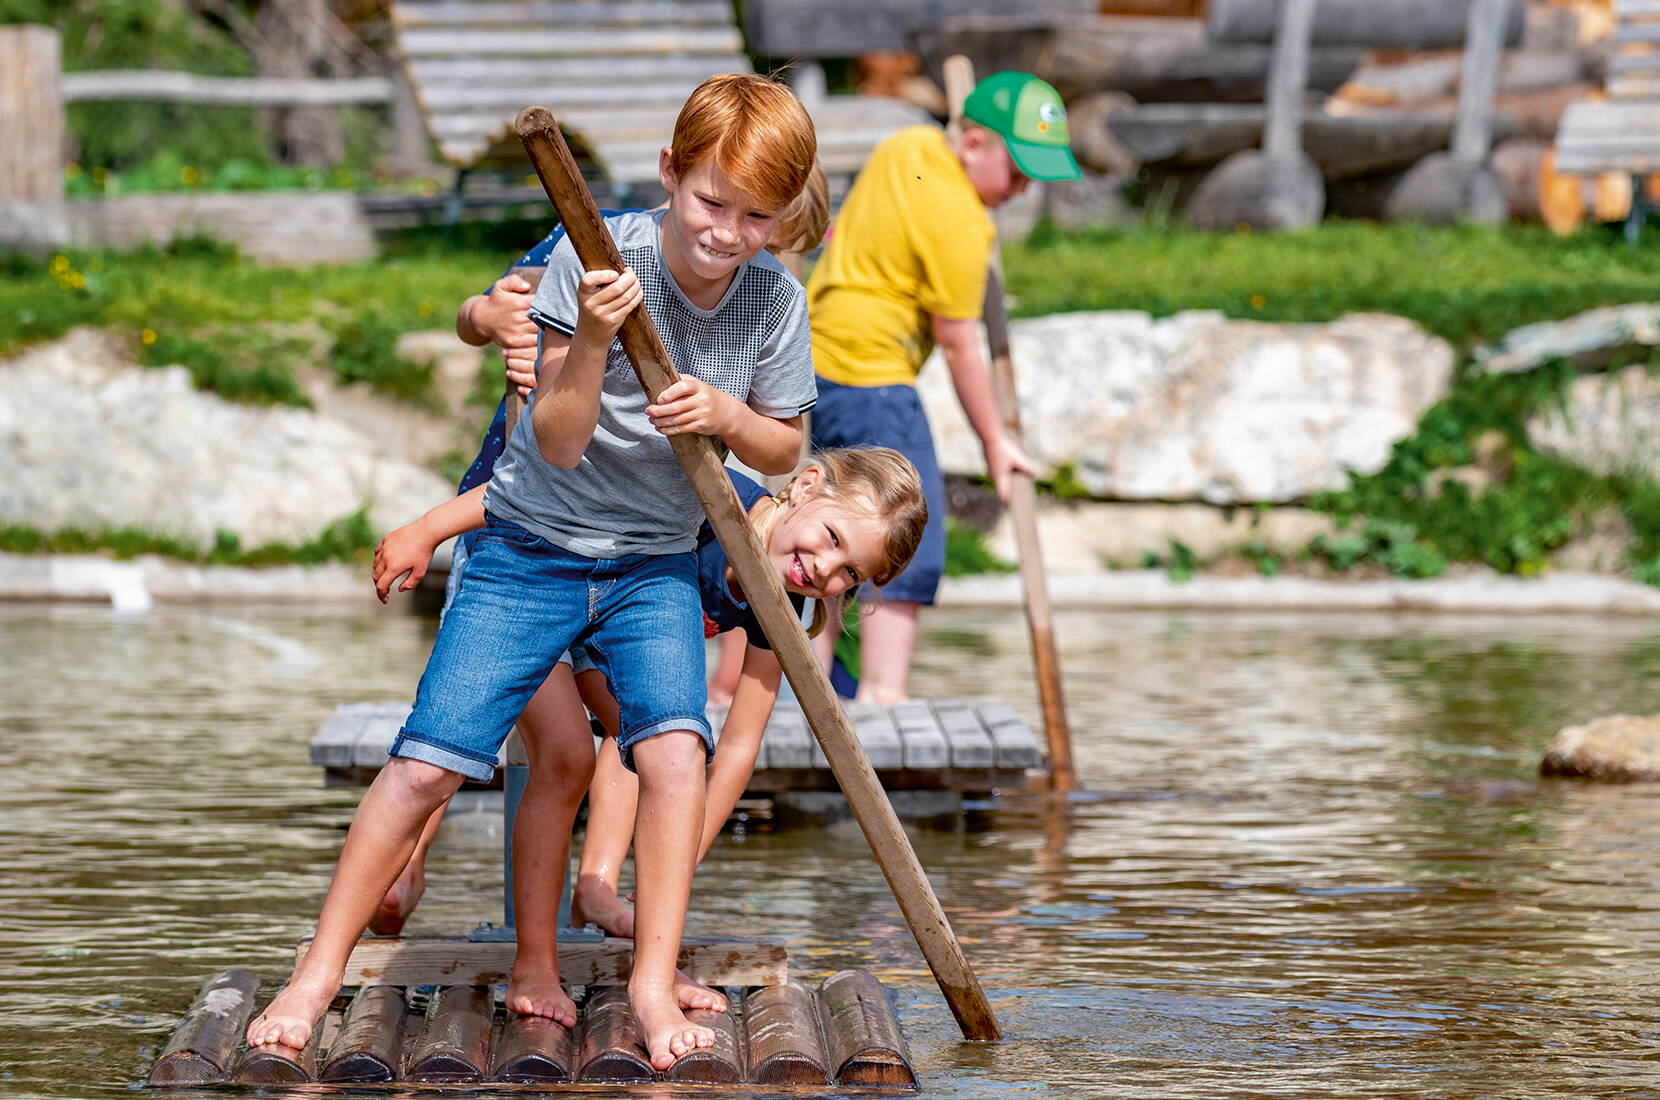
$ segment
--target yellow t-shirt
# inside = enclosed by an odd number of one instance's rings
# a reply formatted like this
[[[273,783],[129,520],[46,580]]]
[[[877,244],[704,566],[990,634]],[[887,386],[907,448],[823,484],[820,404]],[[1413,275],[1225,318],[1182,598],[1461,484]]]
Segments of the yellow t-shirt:
[[[857,386],[912,384],[933,347],[930,314],[952,319],[973,319],[981,316],[989,256],[995,233],[992,221],[940,128],[918,125],[898,132],[878,145],[849,192],[808,286],[813,358],[817,373],[834,382]]]

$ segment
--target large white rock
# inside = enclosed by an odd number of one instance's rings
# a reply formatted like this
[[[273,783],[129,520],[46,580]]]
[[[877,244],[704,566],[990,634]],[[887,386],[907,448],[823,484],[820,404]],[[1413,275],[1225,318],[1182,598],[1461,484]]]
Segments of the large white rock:
[[[1660,343],[1660,304],[1634,303],[1588,310],[1564,319],[1527,325],[1507,332],[1494,346],[1479,350],[1474,358],[1491,373],[1515,373],[1530,370],[1556,359],[1566,360],[1583,369],[1598,369],[1609,365],[1618,354],[1648,356]]]
[[[1328,324],[1271,324],[1228,320],[1216,312],[1189,312],[1158,320],[1138,311],[1064,314],[1013,322],[1011,337],[1027,449],[1044,465],[1072,464],[1092,496],[1121,500],[1205,501],[1214,504],[1291,501],[1344,485],[1346,471],[1374,472],[1387,460],[1392,444],[1413,431],[1423,411],[1446,392],[1454,360],[1450,345],[1403,318],[1356,314]],[[923,371],[920,386],[945,470],[971,474],[984,472],[981,450],[957,403],[946,368],[937,353]]]
[[[1549,407],[1528,423],[1530,437],[1537,448],[1598,474],[1637,473],[1660,479],[1660,381],[1645,366],[1633,366],[1611,373],[1593,373],[1580,376],[1571,383],[1561,407]]]
[[[130,366],[101,335],[86,329],[0,364],[0,521],[47,529],[133,527],[210,544],[220,530],[236,533],[245,548],[269,542],[302,543],[328,525],[366,506],[379,531],[406,522],[454,491],[433,472],[393,454],[353,424],[319,412],[234,404],[195,389],[183,368],[146,369]]]

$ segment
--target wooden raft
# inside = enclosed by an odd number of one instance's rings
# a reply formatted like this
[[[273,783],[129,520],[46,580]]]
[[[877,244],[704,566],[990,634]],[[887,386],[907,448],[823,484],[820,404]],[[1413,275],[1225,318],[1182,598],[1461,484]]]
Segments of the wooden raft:
[[[492,1082],[550,1090],[601,1083],[628,1086],[669,1082],[814,1091],[915,1091],[918,1083],[886,989],[866,971],[848,970],[830,976],[814,990],[798,982],[725,989],[731,1012],[693,1011],[691,1018],[716,1030],[716,1045],[685,1056],[663,1073],[651,1068],[630,1010],[625,986],[588,985],[578,997],[578,1023],[570,1030],[550,1020],[508,1014],[490,985],[364,985],[335,1001],[303,1051],[276,1045],[245,1049],[240,1040],[255,1009],[260,980],[247,970],[228,970],[210,979],[173,1033],[147,1080],[151,1086],[195,1087],[218,1084],[444,1087]]]
[[[950,790],[970,792],[1023,789],[1048,775],[1048,764],[1036,735],[1004,701],[914,700],[892,705],[847,703],[846,710],[882,784],[887,790]],[[408,703],[355,703],[339,705],[310,741],[310,762],[323,768],[328,782],[346,785],[368,784],[387,758],[387,752],[409,710]],[[837,790],[834,776],[797,703],[780,699],[769,721],[747,792],[760,798],[783,791]],[[718,737],[725,707],[710,707],[707,716]],[[501,783],[500,768],[493,785]]]

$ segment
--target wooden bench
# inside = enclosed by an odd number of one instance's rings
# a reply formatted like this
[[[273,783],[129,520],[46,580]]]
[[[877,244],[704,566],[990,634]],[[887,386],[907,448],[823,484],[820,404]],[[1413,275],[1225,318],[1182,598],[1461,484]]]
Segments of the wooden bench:
[[[1565,110],[1557,133],[1553,171],[1559,175],[1584,177],[1586,183],[1608,173],[1631,181],[1630,205],[1625,225],[1626,239],[1635,242],[1652,203],[1645,194],[1644,179],[1660,170],[1660,0],[1614,0],[1616,26],[1605,88],[1606,99],[1577,99]]]

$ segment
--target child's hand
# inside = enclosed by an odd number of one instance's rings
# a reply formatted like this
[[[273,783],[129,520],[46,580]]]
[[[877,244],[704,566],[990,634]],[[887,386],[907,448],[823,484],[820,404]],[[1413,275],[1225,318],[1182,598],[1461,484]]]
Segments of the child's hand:
[[[509,273],[496,281],[490,293],[471,310],[470,319],[475,328],[502,349],[506,363],[506,374],[509,381],[518,386],[520,395],[527,397],[536,384],[536,363],[537,327],[528,315],[534,296],[531,284],[520,275]]]
[[[416,587],[429,568],[437,544],[422,531],[419,521],[398,528],[382,538],[374,553],[372,574],[379,601],[387,604],[392,585],[407,572],[408,578],[398,586],[398,591],[409,591]]]
[[[643,298],[643,291],[635,273],[625,268],[621,274],[608,270],[597,270],[585,272],[579,284],[578,295],[580,309],[578,327],[588,329],[591,336],[603,339],[604,345],[609,345],[629,313],[639,305]]]
[[[735,398],[694,377],[683,375],[679,380],[659,393],[656,403],[648,405],[645,410],[653,425],[664,435],[691,433],[707,435],[722,435],[728,432],[739,407]]]
[[[1020,472],[1035,477],[1034,464],[1021,447],[1009,435],[1000,433],[995,443],[985,448],[985,457],[989,475],[999,498],[1005,503],[1009,502],[1014,472]]]

